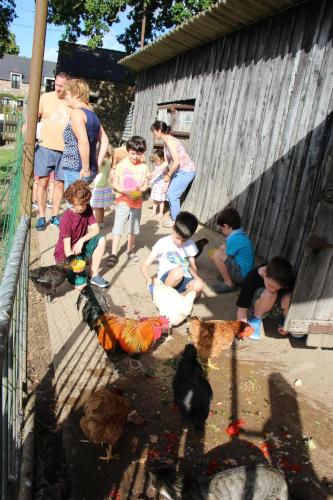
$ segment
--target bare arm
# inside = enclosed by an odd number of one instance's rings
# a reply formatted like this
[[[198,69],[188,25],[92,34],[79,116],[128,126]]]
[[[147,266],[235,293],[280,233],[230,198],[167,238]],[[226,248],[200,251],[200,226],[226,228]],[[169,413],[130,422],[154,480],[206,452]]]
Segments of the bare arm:
[[[199,276],[197,270],[195,259],[194,257],[190,257],[189,260],[190,264],[189,268],[190,272],[194,279],[195,278],[199,278]]]
[[[94,237],[99,234],[100,231],[99,226],[96,222],[90,226],[89,227],[89,231],[82,237],[77,241],[73,247],[73,253],[77,255],[81,253],[84,243],[90,240]]]
[[[73,253],[71,246],[71,238],[69,237],[67,237],[63,239],[64,249],[65,256],[68,257]]]
[[[90,176],[90,165],[89,161],[90,151],[90,147],[86,127],[86,116],[82,110],[78,109],[74,109],[71,114],[71,122],[74,133],[78,141],[78,147],[82,165],[81,176]]]
[[[143,183],[141,187],[140,186],[140,191],[143,192],[144,192],[148,189],[149,175],[148,167],[147,166],[145,178]]]
[[[112,188],[119,193],[123,193],[122,186],[120,186],[119,182],[119,178],[118,169],[116,168],[114,172],[114,175],[112,184]]]
[[[237,307],[237,319],[241,321],[247,322],[248,320],[248,312],[247,308],[245,308]]]
[[[109,140],[102,126],[101,125],[99,132],[98,138],[98,142],[100,142],[100,147],[98,157],[98,167],[100,167],[102,163],[107,152],[107,149],[109,144]]]
[[[172,176],[178,168],[179,166],[179,158],[176,144],[174,140],[170,139],[169,139],[167,143],[167,147],[169,151],[172,158],[172,162],[170,168],[169,166],[169,171],[165,178],[166,181],[172,177]]]
[[[148,266],[150,266],[157,258],[156,252],[152,251],[151,252],[147,259],[141,264],[140,269],[141,272],[145,278],[148,285],[152,284],[152,279],[148,272]]]

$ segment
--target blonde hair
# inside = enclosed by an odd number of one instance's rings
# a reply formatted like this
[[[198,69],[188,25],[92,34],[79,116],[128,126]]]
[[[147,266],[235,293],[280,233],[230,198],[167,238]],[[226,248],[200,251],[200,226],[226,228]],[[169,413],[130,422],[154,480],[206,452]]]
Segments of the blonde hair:
[[[81,101],[87,104],[89,103],[89,99],[90,89],[86,81],[82,79],[73,79],[66,81],[64,86],[65,90],[66,91],[70,92],[70,93],[72,97],[76,97]]]

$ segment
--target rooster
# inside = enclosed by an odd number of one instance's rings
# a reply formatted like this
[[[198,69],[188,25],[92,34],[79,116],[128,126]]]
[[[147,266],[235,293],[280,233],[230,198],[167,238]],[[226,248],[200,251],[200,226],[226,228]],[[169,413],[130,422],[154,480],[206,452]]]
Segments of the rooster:
[[[129,401],[105,387],[91,394],[84,406],[84,415],[80,420],[80,425],[86,437],[95,444],[99,444],[108,443],[107,456],[99,458],[108,462],[112,459],[112,448],[123,434],[129,413]]]
[[[188,326],[190,338],[196,347],[200,358],[204,361],[208,361],[208,367],[212,369],[219,369],[210,362],[210,358],[217,358],[222,351],[230,348],[235,338],[244,338],[253,334],[253,328],[247,323],[242,321],[214,320],[203,321],[197,317],[191,317],[188,321]]]
[[[48,301],[52,301],[56,294],[56,288],[66,281],[67,277],[67,270],[71,269],[73,270],[72,265],[77,261],[83,260],[74,255],[70,255],[72,256],[67,257],[64,262],[53,265],[40,267],[30,270],[29,275],[30,279],[34,284],[38,292],[47,297]]]
[[[104,350],[111,352],[120,347],[121,351],[137,358],[142,353],[147,352],[155,341],[159,339],[164,331],[168,331],[169,324],[166,318],[160,316],[143,318],[139,320],[119,316],[114,314],[108,313],[109,306],[105,296],[102,291],[88,285],[80,293],[77,304],[78,309],[83,298],[86,300],[82,313],[83,320],[89,325],[90,329],[95,331],[97,335],[97,340]],[[142,368],[140,362],[138,367]]]
[[[192,310],[194,300],[196,297],[195,291],[191,291],[185,294],[187,295],[182,295],[173,288],[164,284],[160,279],[154,279],[153,297],[153,301],[157,307],[161,315],[166,317],[169,320],[170,326],[176,326],[183,322],[190,314]]]
[[[183,424],[190,422],[197,431],[203,432],[205,422],[209,414],[210,407],[210,403],[213,397],[213,392],[211,386],[204,376],[202,367],[197,360],[197,350],[193,344],[187,344],[177,367],[176,373],[173,380],[174,402],[179,408],[181,415]]]

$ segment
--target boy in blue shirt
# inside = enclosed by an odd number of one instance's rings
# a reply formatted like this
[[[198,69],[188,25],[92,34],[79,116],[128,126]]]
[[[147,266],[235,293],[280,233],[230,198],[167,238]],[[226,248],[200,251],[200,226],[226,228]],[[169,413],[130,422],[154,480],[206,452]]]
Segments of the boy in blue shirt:
[[[226,293],[235,291],[237,285],[241,285],[245,277],[254,267],[254,253],[253,246],[251,241],[245,232],[241,227],[241,221],[239,213],[234,208],[225,208],[219,215],[217,219],[217,223],[222,233],[226,238],[226,244],[222,245],[209,257],[215,265],[219,272],[223,281],[214,286],[215,293]]]

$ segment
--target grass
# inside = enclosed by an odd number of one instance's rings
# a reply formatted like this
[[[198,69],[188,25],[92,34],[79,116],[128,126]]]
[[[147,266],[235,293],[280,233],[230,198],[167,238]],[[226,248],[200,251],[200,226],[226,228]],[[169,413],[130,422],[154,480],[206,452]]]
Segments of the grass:
[[[15,156],[15,149],[8,149],[0,148],[0,167],[14,160]]]

